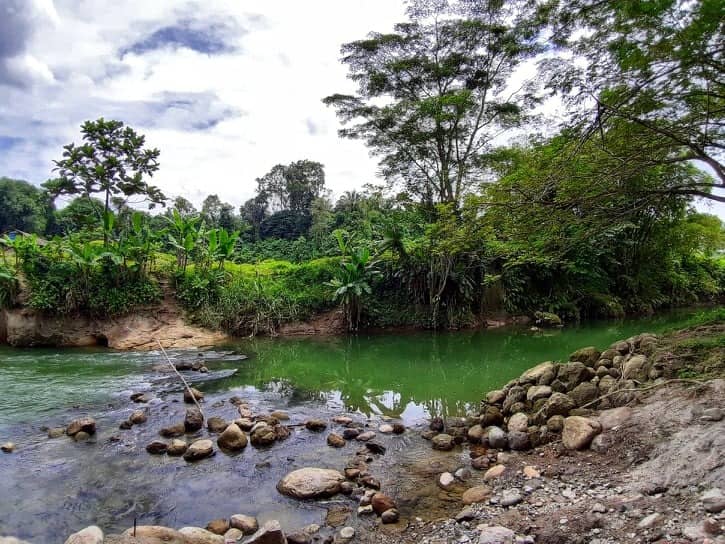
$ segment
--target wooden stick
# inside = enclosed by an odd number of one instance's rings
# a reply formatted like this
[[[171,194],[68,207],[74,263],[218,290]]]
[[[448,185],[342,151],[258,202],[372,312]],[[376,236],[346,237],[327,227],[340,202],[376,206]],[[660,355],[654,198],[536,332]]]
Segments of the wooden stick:
[[[205,419],[203,411],[189,385],[183,376],[178,371],[160,342],[157,337],[155,339],[158,345],[166,359],[168,363],[183,383],[186,389],[199,410],[203,418]]]
[[[597,403],[597,402],[615,394],[623,392],[640,392],[649,390],[674,383],[688,383],[702,386],[706,384],[704,382],[692,379],[671,379],[660,383],[641,388],[636,388],[620,389],[603,395],[592,401],[581,406],[582,409]]]

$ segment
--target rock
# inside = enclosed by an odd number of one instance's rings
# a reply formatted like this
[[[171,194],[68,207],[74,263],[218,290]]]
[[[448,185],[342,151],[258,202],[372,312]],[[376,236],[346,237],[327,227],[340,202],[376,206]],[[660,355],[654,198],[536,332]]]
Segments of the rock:
[[[586,404],[590,403],[596,399],[598,395],[598,386],[590,382],[583,382],[570,391],[569,395],[578,408]]]
[[[228,531],[231,527],[229,520],[220,518],[213,520],[207,524],[206,530],[217,535],[222,535]]]
[[[503,423],[504,419],[503,415],[499,409],[495,406],[487,406],[483,412],[480,417],[480,424],[485,428],[489,426],[495,425],[497,426]]]
[[[235,542],[241,540],[244,534],[241,530],[235,528],[231,528],[223,535],[225,543],[230,542]]]
[[[276,410],[272,412],[271,411],[270,416],[278,420],[279,421],[288,421],[290,418],[287,412],[279,410]]]
[[[158,432],[162,437],[169,438],[182,436],[185,432],[186,428],[184,423],[180,423],[167,427],[163,428]]]
[[[619,407],[600,412],[597,418],[603,430],[605,431],[620,427],[628,423],[632,416],[633,410],[629,407]]]
[[[545,327],[561,327],[562,323],[561,318],[557,315],[550,312],[537,311],[533,313],[535,322],[538,326]]]
[[[522,374],[519,379],[519,382],[523,384],[533,384],[537,383],[541,377],[547,373],[551,372],[553,373],[555,369],[555,363],[548,361],[539,364],[534,367],[529,369]]]
[[[341,436],[335,433],[330,433],[327,438],[327,444],[332,447],[339,448],[346,446],[346,440]]]
[[[645,529],[653,527],[662,516],[658,513],[653,513],[643,518],[636,526],[641,529]]]
[[[526,400],[526,391],[523,387],[519,386],[514,386],[510,388],[502,406],[502,410],[501,410],[504,415],[514,413],[514,406]]]
[[[484,470],[488,468],[490,464],[490,461],[487,456],[483,455],[472,460],[471,465],[474,469],[480,470]]]
[[[79,431],[79,432],[72,436],[75,441],[84,441],[90,439],[91,435],[88,433],[84,431]]]
[[[505,466],[501,464],[497,464],[486,471],[483,478],[486,481],[490,480],[495,479],[503,475],[506,470]]]
[[[491,426],[488,430],[487,435],[487,439],[489,444],[491,448],[498,449],[504,449],[508,446],[508,442],[506,434],[502,429],[496,426]]]
[[[258,523],[255,517],[250,516],[241,514],[231,515],[230,522],[230,526],[241,531],[245,535],[249,535],[255,533],[258,529]]]
[[[204,393],[192,387],[184,390],[183,397],[185,403],[193,404],[195,399],[198,403],[202,401],[204,397]]]
[[[95,434],[96,430],[96,422],[93,418],[89,417],[84,417],[72,421],[66,429],[66,434],[69,436],[74,436],[80,432],[84,432],[89,435]]]
[[[150,454],[156,455],[160,455],[166,453],[168,449],[168,443],[158,440],[154,440],[146,446],[146,451]]]
[[[303,499],[332,496],[339,492],[341,483],[345,480],[344,476],[338,471],[328,469],[312,468],[303,468],[291,472],[281,479],[277,485],[277,490],[281,493],[288,496],[299,499]]]
[[[222,417],[213,416],[207,419],[207,429],[212,433],[221,433],[227,428],[228,424]]]
[[[449,451],[453,449],[455,445],[454,439],[451,435],[447,434],[439,434],[431,439],[433,449],[444,451]]]
[[[712,488],[706,491],[699,497],[705,510],[710,513],[719,513],[725,510],[725,496],[720,488]]]
[[[628,380],[644,381],[647,380],[649,369],[648,360],[645,355],[637,354],[639,355],[634,355],[624,362],[622,373],[624,378]]]
[[[311,544],[312,540],[311,536],[303,531],[298,531],[287,535],[286,534],[287,544]]]
[[[391,434],[393,431],[393,426],[389,424],[383,424],[378,427],[378,431],[385,434]]]
[[[374,512],[378,515],[382,515],[385,511],[397,508],[395,501],[390,497],[382,493],[376,493],[372,496],[371,503]]]
[[[357,435],[356,440],[364,442],[368,441],[372,439],[376,436],[375,432],[371,431],[366,431]]]
[[[393,508],[385,511],[381,515],[381,520],[383,524],[389,524],[396,523],[399,519],[399,514],[398,510]]]
[[[444,424],[443,419],[439,417],[434,417],[431,421],[429,425],[429,429],[436,432],[441,433],[444,431]]]
[[[355,535],[355,530],[353,527],[347,526],[340,530],[339,535],[340,539],[344,540],[345,541],[351,540]]]
[[[523,473],[526,478],[538,478],[540,477],[540,473],[535,467],[528,465],[523,467]]]
[[[479,485],[468,489],[463,493],[462,498],[463,503],[467,505],[484,502],[488,500],[492,496],[492,491],[490,487],[483,485]]]
[[[529,449],[531,445],[528,432],[512,431],[507,434],[508,444],[510,449],[516,451],[523,451]]]
[[[386,450],[385,446],[379,443],[370,441],[365,443],[366,449],[372,453],[381,455],[385,454]]]
[[[136,540],[143,543],[160,544],[190,544],[189,538],[179,531],[167,527],[159,526],[137,526],[135,529]],[[122,536],[131,538],[134,534],[134,528],[130,528],[123,532]]]
[[[546,420],[556,415],[567,416],[570,410],[576,407],[575,402],[568,395],[556,392],[551,395],[542,408],[543,414]]]
[[[445,490],[451,489],[455,483],[455,479],[453,475],[449,472],[445,472],[440,475],[438,482],[439,487]]]
[[[352,423],[353,421],[352,417],[341,415],[339,416],[334,416],[332,419],[333,422],[336,423],[343,425],[348,425]]]
[[[308,430],[315,431],[321,431],[326,430],[327,424],[324,420],[318,419],[310,419],[305,422],[305,426]]]
[[[278,521],[276,520],[272,520],[267,522],[244,543],[247,544],[287,544],[287,540]]]
[[[393,433],[399,435],[400,435],[405,433],[406,429],[405,425],[401,423],[393,423],[392,428],[393,426]]]
[[[597,348],[593,347],[586,347],[578,350],[571,354],[569,358],[570,361],[580,362],[584,364],[589,367],[593,367],[597,363],[601,356],[601,352]]]
[[[572,389],[581,383],[587,381],[595,376],[595,371],[580,362],[571,362],[560,365],[557,374],[557,379],[565,384],[568,391]]]
[[[344,439],[350,440],[354,439],[361,434],[360,430],[356,428],[349,428],[343,430],[343,434],[342,435]]]
[[[277,434],[273,428],[265,424],[259,426],[255,426],[251,433],[250,438],[251,443],[256,447],[267,446],[275,442],[277,438]]]
[[[6,442],[0,446],[0,450],[5,453],[12,453],[15,451],[16,447],[15,443],[11,442]]]
[[[596,452],[602,454],[606,453],[613,445],[613,438],[609,434],[603,433],[604,434],[599,434],[593,438],[590,447],[591,450]]]
[[[14,537],[6,537],[0,536],[0,544],[32,544],[28,542],[27,541],[18,539]]]
[[[58,438],[65,435],[66,433],[66,429],[62,427],[57,427],[59,428],[52,428],[48,429],[47,434],[48,438],[53,439]]]
[[[551,417],[547,420],[546,425],[548,430],[555,433],[559,433],[563,430],[564,422],[565,418],[561,415],[556,415]]]
[[[460,523],[464,521],[470,521],[476,518],[476,512],[472,508],[467,506],[460,511],[454,518],[458,522]]]
[[[184,459],[191,462],[200,460],[210,456],[214,453],[213,444],[211,440],[207,439],[201,439],[203,440],[198,440],[189,445],[183,456]]]
[[[65,544],[103,544],[104,538],[102,530],[96,526],[89,526],[71,535],[66,539]]]
[[[248,432],[251,431],[254,426],[254,422],[252,422],[252,420],[244,418],[239,418],[235,420],[234,419],[234,423],[241,429]]]
[[[470,470],[464,467],[461,467],[456,470],[454,474],[454,477],[458,480],[463,482],[469,480],[472,476],[472,474]]]
[[[490,405],[494,405],[502,403],[506,396],[506,391],[502,390],[494,390],[487,393],[485,398],[485,402]]]
[[[372,505],[364,505],[366,506],[362,506],[358,507],[357,514],[359,516],[371,515],[374,513],[373,510]]]
[[[239,451],[243,449],[247,446],[248,440],[246,435],[236,424],[232,423],[226,427],[226,429],[218,436],[217,443],[220,448],[232,451]]]
[[[123,430],[127,430],[131,429],[133,425],[134,424],[127,420],[122,422],[119,425],[119,429]]]
[[[132,402],[139,403],[146,403],[150,401],[150,396],[145,393],[138,392],[133,394],[129,397]]]
[[[503,491],[501,498],[500,504],[505,507],[516,505],[522,501],[522,497],[520,491],[517,489],[507,489]]]
[[[565,419],[562,435],[562,442],[565,448],[572,450],[578,450],[586,448],[590,444],[592,440],[601,430],[601,426],[597,420],[579,416],[572,416]]]
[[[134,425],[146,423],[147,419],[147,414],[142,410],[135,410],[129,418],[129,422]]]
[[[721,408],[717,407],[714,407],[703,410],[700,420],[702,421],[717,422],[722,420],[725,414]]]
[[[472,443],[480,443],[482,438],[484,435],[484,430],[481,424],[477,424],[468,429],[467,434],[468,440]]]
[[[531,386],[527,391],[526,399],[529,403],[533,403],[538,400],[548,398],[553,392],[552,388],[548,385],[537,385],[535,386]]]
[[[182,440],[177,439],[173,439],[169,445],[167,449],[166,453],[171,456],[180,456],[184,454],[188,448],[188,446],[186,442]]]
[[[497,526],[489,527],[479,526],[480,531],[478,539],[478,544],[514,544],[515,538],[515,532],[503,526]]]
[[[276,440],[280,441],[285,439],[289,437],[291,433],[289,428],[283,425],[277,425],[273,427],[275,434]]]
[[[184,527],[179,530],[179,532],[186,537],[189,544],[225,544],[224,536],[199,527]]]
[[[202,428],[204,419],[202,414],[200,410],[196,407],[189,407],[186,411],[184,423],[185,432],[194,432],[199,430]]]
[[[508,421],[507,426],[509,432],[514,431],[521,432],[525,432],[529,426],[528,415],[522,412],[520,412],[511,416]]]

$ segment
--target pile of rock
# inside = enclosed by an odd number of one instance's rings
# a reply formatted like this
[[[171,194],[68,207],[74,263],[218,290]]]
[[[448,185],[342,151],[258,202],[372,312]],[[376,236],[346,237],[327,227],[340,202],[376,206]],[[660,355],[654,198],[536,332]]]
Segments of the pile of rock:
[[[603,352],[593,347],[582,348],[571,355],[567,363],[544,362],[528,370],[502,388],[488,393],[478,416],[465,419],[455,418],[446,422],[435,418],[423,436],[431,440],[433,449],[448,450],[465,441],[495,449],[527,450],[561,437],[565,447],[569,449],[582,449],[588,447],[601,429],[600,423],[590,416],[595,408],[604,409],[623,405],[632,401],[635,393],[631,391],[644,381],[662,378],[663,369],[652,357],[658,339],[653,334],[642,334],[614,344]]]

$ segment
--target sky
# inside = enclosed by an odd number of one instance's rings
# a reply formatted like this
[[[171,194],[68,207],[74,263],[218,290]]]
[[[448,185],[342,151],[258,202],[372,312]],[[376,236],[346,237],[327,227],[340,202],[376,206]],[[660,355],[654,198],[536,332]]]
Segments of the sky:
[[[63,144],[80,141],[79,125],[85,120],[101,117],[121,120],[147,136],[147,145],[161,149],[160,170],[152,180],[168,197],[184,196],[197,205],[210,193],[237,206],[255,194],[256,180],[276,165],[307,158],[324,164],[327,184],[334,196],[379,180],[376,162],[362,142],[339,139],[335,111],[321,104],[323,96],[355,90],[344,65],[339,62],[341,44],[365,37],[369,31],[386,31],[405,18],[404,0],[234,0],[123,0],[0,0],[0,176],[24,179],[39,184],[52,176],[53,160],[61,157]],[[725,218],[725,204],[708,210]]]

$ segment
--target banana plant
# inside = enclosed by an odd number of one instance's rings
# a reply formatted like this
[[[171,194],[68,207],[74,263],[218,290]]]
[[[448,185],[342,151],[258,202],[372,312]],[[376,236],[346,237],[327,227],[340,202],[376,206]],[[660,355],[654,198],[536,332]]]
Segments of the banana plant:
[[[183,274],[186,270],[189,258],[196,247],[200,234],[201,227],[200,224],[201,219],[197,216],[189,217],[184,217],[176,209],[172,209],[172,215],[166,219],[169,225],[168,230],[168,239],[170,243],[176,250],[177,262],[177,266]]]

